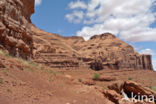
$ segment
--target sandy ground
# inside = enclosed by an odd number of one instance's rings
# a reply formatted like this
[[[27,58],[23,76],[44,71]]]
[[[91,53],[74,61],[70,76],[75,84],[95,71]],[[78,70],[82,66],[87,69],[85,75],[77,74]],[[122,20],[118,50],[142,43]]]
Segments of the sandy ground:
[[[132,80],[141,84],[147,87],[152,87],[154,91],[156,87],[156,72],[152,71],[144,70],[135,70],[137,71],[129,70],[110,70],[94,71],[89,69],[61,70],[55,70],[45,66],[41,65],[24,62],[20,62],[20,60],[15,61],[15,60],[3,58],[3,62],[5,66],[6,64],[6,68],[0,68],[0,104],[109,104],[109,102],[103,95],[99,90],[98,87],[105,89],[107,89],[107,86],[117,81],[121,81]],[[97,84],[91,86],[83,84],[82,82],[88,80],[86,81],[92,80],[95,74],[97,74],[103,77],[107,77],[114,78],[117,80],[111,81],[93,81]]]

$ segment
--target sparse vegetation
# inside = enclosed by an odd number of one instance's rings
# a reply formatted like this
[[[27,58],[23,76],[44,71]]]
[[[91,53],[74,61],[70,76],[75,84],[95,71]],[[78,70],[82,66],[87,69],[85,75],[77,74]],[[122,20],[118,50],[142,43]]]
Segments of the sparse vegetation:
[[[7,92],[12,93],[11,89],[7,89]]]
[[[78,82],[82,82],[82,79],[80,78],[78,78]]]
[[[152,81],[150,81],[149,87],[152,91],[153,88],[152,85]]]
[[[154,86],[150,88],[153,90],[156,91],[156,86]]]
[[[31,69],[29,68],[25,68],[25,69],[28,73]]]
[[[103,87],[106,91],[108,88],[107,86],[103,86]]]
[[[133,80],[133,78],[129,77],[128,80]]]
[[[100,78],[100,74],[96,73],[93,75],[93,80],[96,80]]]
[[[3,80],[4,79],[0,78],[0,84],[3,84]]]
[[[12,57],[10,55],[2,50],[0,50],[0,54],[7,57]]]
[[[48,79],[49,82],[53,81],[52,77],[51,75]]]
[[[56,76],[56,72],[52,70],[48,71],[55,76]]]
[[[7,75],[8,75],[8,73],[6,67],[3,71],[4,74]]]

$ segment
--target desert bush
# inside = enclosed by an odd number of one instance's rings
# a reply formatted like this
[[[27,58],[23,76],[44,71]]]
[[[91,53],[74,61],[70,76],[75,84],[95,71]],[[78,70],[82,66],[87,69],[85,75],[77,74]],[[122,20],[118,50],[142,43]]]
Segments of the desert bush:
[[[82,79],[80,78],[78,78],[78,82],[82,82]]]
[[[96,73],[93,75],[93,80],[96,80],[100,78],[100,74]]]
[[[48,71],[55,76],[56,76],[56,72],[52,70]]]
[[[128,80],[133,80],[133,78],[129,77]]]
[[[0,78],[0,84],[3,84],[3,80],[4,79]]]

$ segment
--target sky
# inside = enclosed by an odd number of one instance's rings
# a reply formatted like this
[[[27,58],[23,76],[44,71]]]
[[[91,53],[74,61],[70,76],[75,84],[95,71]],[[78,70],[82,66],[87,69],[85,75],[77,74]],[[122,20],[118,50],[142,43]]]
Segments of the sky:
[[[48,32],[55,33],[57,33],[64,36],[81,36],[86,40],[87,40],[92,36],[96,34],[100,34],[102,33],[109,32],[115,35],[122,40],[128,43],[134,47],[136,51],[142,54],[151,54],[153,58],[152,57],[153,66],[156,71],[156,0],[60,0],[36,0],[35,3],[35,12],[32,16],[31,19],[34,24],[39,28]]]

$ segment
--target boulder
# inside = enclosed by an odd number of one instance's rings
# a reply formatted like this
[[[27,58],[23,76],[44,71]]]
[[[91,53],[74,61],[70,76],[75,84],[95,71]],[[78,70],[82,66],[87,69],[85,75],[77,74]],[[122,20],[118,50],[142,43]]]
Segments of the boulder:
[[[109,86],[108,85],[109,90],[104,92],[104,96],[108,97],[108,99],[112,100],[110,101],[116,102],[120,104],[147,104],[147,103],[151,104],[155,104],[156,102],[156,92],[146,87],[144,87],[137,83],[132,81],[127,81],[123,82],[119,81],[120,82],[116,82]],[[114,92],[113,92],[114,90],[117,94],[114,95],[116,96],[112,96]],[[123,99],[124,97],[124,101]]]
[[[107,87],[111,90],[112,90],[116,91],[118,94],[122,94],[123,86],[124,86],[124,82],[122,81],[119,81],[115,82]]]
[[[122,98],[122,96],[113,90],[105,90],[103,93],[106,98],[107,98],[115,104],[119,104],[119,102]]]
[[[127,95],[129,95],[133,92],[134,95],[139,95],[137,94],[142,95],[147,95],[148,96],[153,95],[156,99],[156,92],[146,87],[144,87],[137,83],[132,81],[126,81],[124,84],[123,88],[125,93],[127,93]]]

